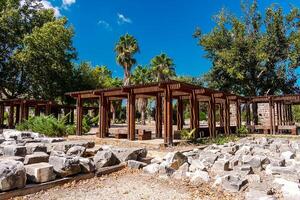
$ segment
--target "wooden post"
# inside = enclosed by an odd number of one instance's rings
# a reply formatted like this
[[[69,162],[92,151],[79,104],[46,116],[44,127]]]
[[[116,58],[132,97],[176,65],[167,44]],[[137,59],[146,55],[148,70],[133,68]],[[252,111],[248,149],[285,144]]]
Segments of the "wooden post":
[[[25,119],[25,105],[23,99],[20,104],[20,122],[23,122]]]
[[[181,97],[179,97],[177,103],[177,130],[182,130],[183,128],[184,121],[183,114],[183,101]]]
[[[192,108],[193,112],[193,129],[196,129],[195,134],[196,137],[200,136],[198,135],[199,129],[199,101],[197,99],[195,91],[192,92],[193,102],[193,110]]]
[[[190,130],[194,129],[194,119],[195,113],[194,115],[194,111],[193,107],[194,108],[193,93],[191,93],[190,96],[189,100],[190,112]]]
[[[172,131],[173,133],[172,126],[172,93],[169,86],[167,86],[165,90],[165,93],[164,98],[165,96],[164,103],[164,133],[165,131],[164,138],[164,143],[168,145],[172,145],[173,143],[173,136]]]
[[[270,134],[273,134],[273,103],[271,98],[270,97],[269,104],[269,112],[270,126]]]
[[[208,103],[209,107],[208,105],[208,126],[211,139],[212,138],[216,136],[216,128],[215,111],[215,99],[213,95],[213,93],[210,97],[210,99]]]
[[[281,125],[282,125],[282,104],[280,101],[278,104],[278,110],[279,120],[278,124]]]
[[[224,120],[225,122],[224,115],[225,117],[224,113],[225,114],[224,108],[224,104],[222,103],[219,104],[220,119],[220,127],[224,127]],[[225,130],[224,131],[225,133]]]
[[[237,130],[241,128],[241,112],[240,99],[237,99],[236,104],[236,133],[237,131]]]
[[[225,110],[225,114],[224,127],[224,131],[226,135],[229,135],[230,133],[230,102],[228,98],[229,97],[226,97],[225,104],[224,103]]]
[[[16,105],[16,118],[14,119],[16,119],[15,123],[18,124],[16,123],[20,123],[20,105]]]
[[[25,111],[24,115],[26,120],[28,120],[29,116],[29,106],[25,104],[24,107],[24,113]]]
[[[156,99],[156,118],[155,116],[156,120],[156,138],[162,138],[162,98],[160,94],[157,94]]]
[[[82,135],[82,123],[83,115],[82,100],[80,95],[78,95],[76,105],[76,112],[77,116],[75,117],[77,117],[76,124],[76,135]]]
[[[12,104],[10,104],[9,115],[8,124],[8,128],[12,129],[14,126],[14,105]]]
[[[35,111],[35,115],[34,113],[35,116],[40,116],[40,109],[38,105],[35,105],[35,109],[34,107]],[[69,123],[69,117],[67,120],[67,123]],[[65,110],[65,114],[68,114],[66,112]]]
[[[291,104],[290,107],[290,120],[292,126],[294,123],[293,110],[292,108],[293,104]]]
[[[102,93],[98,100],[99,104],[98,102],[99,106],[99,120],[98,125],[99,123],[98,131],[96,136],[102,138],[104,137],[102,126],[104,117],[103,112],[104,114],[103,109],[103,96]]]
[[[246,106],[246,125],[249,126],[251,125],[251,120],[250,107],[250,103],[251,102],[247,101]]]
[[[49,101],[46,105],[45,111],[45,115],[48,115],[46,116],[51,115],[51,105]]]
[[[128,131],[129,139],[131,140],[135,140],[135,93],[134,95],[131,91],[129,94],[128,92],[128,102],[127,100],[128,108],[128,112],[129,110],[128,117]]]
[[[70,123],[73,124],[74,124],[74,109],[72,108],[71,110]]]
[[[107,118],[107,99],[102,92],[100,99],[100,107],[99,111],[100,109],[99,118],[99,123],[100,131],[99,129],[100,134],[99,134],[101,138],[103,138],[107,136],[108,135]]]
[[[4,104],[0,104],[0,126],[1,128],[4,124],[4,116],[5,108]]]

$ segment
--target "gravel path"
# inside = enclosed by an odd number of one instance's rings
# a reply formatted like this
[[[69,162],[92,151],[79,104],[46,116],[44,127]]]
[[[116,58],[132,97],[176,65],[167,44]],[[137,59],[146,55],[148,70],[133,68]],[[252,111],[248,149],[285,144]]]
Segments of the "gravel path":
[[[152,200],[178,200],[201,199],[235,199],[233,195],[226,194],[220,190],[213,190],[207,186],[193,187],[184,182],[173,180],[164,180],[160,178],[142,174],[140,171],[130,171],[126,169],[116,173],[105,176],[77,182],[74,182],[60,186],[55,187],[46,191],[42,191],[38,193],[16,198],[17,199],[44,199],[42,200],[62,199],[71,200],[76,199],[94,200],[98,199],[105,200],[116,200],[120,199],[133,200],[147,199]]]

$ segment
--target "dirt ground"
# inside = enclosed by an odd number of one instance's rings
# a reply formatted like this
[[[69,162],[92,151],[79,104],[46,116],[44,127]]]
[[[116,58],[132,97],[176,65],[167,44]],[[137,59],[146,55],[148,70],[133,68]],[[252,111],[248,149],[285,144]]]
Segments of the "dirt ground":
[[[116,200],[120,199],[133,200],[138,200],[142,199],[147,200],[172,200],[207,199],[211,200],[216,199],[220,200],[223,199],[242,199],[238,196],[226,193],[217,188],[212,188],[206,185],[192,186],[183,181],[172,180],[168,180],[157,177],[146,175],[139,171],[135,171],[124,169],[124,170],[102,177],[97,177],[87,180],[69,183],[64,185],[55,187],[48,190],[25,196],[14,198],[18,200],[34,200],[38,199],[49,200],[59,199],[70,200],[77,199],[94,200],[98,199],[107,200]]]

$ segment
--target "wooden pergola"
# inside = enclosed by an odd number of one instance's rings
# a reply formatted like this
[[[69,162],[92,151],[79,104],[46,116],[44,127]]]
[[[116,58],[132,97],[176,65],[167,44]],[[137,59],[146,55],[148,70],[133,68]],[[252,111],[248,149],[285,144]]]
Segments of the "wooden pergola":
[[[289,94],[287,95],[282,95],[278,96],[274,95],[264,96],[251,97],[250,99],[250,103],[267,103],[269,106],[269,124],[261,125],[255,124],[252,127],[255,131],[262,130],[266,133],[275,134],[276,132],[289,131],[293,134],[297,134],[297,128],[294,122],[292,110],[292,105],[299,105],[300,103],[300,94]]]
[[[97,134],[98,137],[103,138],[108,136],[109,121],[110,101],[123,99],[127,99],[127,122],[128,140],[135,140],[135,112],[135,103],[137,98],[147,98],[151,97],[156,99],[155,130],[155,134],[157,138],[162,138],[162,134],[164,131],[164,143],[169,145],[173,143],[173,129],[172,114],[173,110],[172,103],[174,99],[177,100],[177,126],[178,130],[182,130],[183,126],[183,100],[189,100],[190,118],[190,127],[198,132],[202,129],[199,125],[199,102],[206,102],[208,105],[208,123],[209,137],[216,137],[216,106],[218,105],[220,109],[220,126],[225,134],[230,134],[230,104],[236,104],[236,128],[241,127],[241,103],[247,104],[248,98],[207,88],[172,80],[161,82],[148,84],[146,85],[134,85],[115,88],[93,90],[73,92],[65,94],[77,99],[76,107],[77,113],[77,135],[82,135],[82,117],[83,101],[93,99],[99,101],[99,130]],[[246,122],[250,122],[250,109],[247,109],[247,117],[249,117]]]
[[[64,113],[71,113],[69,119],[70,123],[74,123],[74,112],[76,108],[76,106],[70,105],[65,105],[57,104],[56,102],[52,101],[45,100],[27,99],[22,99],[18,98],[20,99],[12,99],[0,100],[0,127],[4,127],[4,117],[5,107],[9,107],[8,111],[9,113],[8,118],[8,122],[7,126],[8,128],[12,128],[17,124],[29,118],[29,112],[30,108],[34,108],[34,116],[39,116],[41,112],[41,111],[46,115],[52,115],[56,117],[57,118],[61,110],[64,110]],[[98,109],[98,107],[83,107],[86,111],[90,110],[94,110],[96,113]]]

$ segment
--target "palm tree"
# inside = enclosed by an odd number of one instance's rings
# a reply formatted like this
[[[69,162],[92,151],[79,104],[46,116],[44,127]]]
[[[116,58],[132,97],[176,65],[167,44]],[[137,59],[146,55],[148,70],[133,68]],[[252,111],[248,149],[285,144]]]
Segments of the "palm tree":
[[[151,68],[154,74],[153,74],[157,82],[163,81],[167,80],[176,75],[175,70],[175,66],[172,59],[165,54],[163,53],[159,55],[154,57],[151,61]]]
[[[130,85],[130,79],[131,73],[130,75],[131,67],[136,64],[136,59],[132,57],[135,53],[139,52],[139,47],[137,41],[132,35],[126,34],[123,36],[121,36],[118,42],[115,47],[116,56],[116,60],[120,66],[121,65],[124,69],[124,81],[123,85],[126,86]]]
[[[133,72],[132,77],[131,76],[133,84],[144,84],[148,83],[152,81],[151,73],[148,67],[143,67],[140,65],[138,66],[137,66]],[[145,114],[148,102],[148,99],[146,98],[138,98],[137,103],[137,108],[138,110],[141,114],[141,124],[144,125],[145,125]]]

